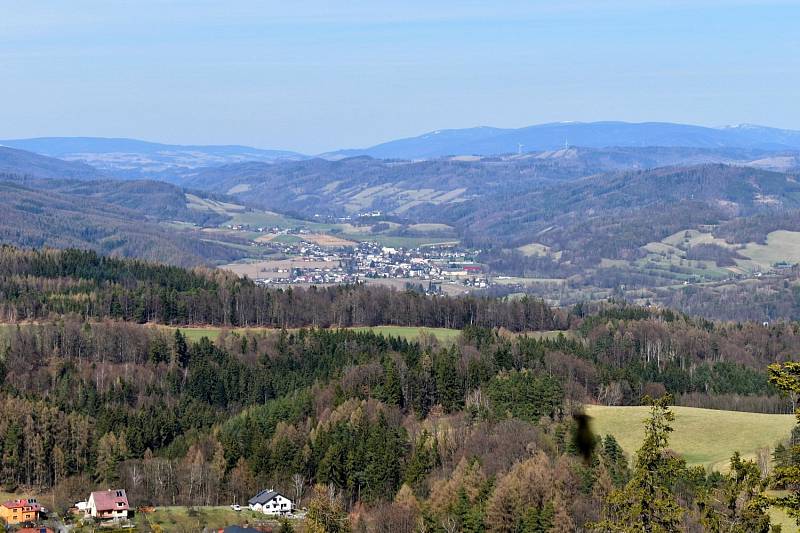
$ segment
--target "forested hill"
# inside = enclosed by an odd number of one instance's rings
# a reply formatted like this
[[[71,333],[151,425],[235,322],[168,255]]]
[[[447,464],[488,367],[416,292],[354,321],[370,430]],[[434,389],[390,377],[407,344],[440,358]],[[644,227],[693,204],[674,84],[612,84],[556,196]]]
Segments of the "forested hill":
[[[723,163],[771,168],[779,162],[796,161],[796,153],[777,154],[758,150],[666,147],[596,149],[573,147],[568,149],[492,157],[448,157],[425,160],[382,160],[369,157],[355,157],[339,160],[314,159],[279,163],[247,162],[199,169],[180,183],[186,186],[219,193],[234,191],[239,198],[273,210],[290,210],[310,217],[317,213],[343,215],[376,209],[397,216],[414,218],[417,207],[457,205],[468,200],[485,201],[495,208],[501,208],[503,199],[538,191],[549,185],[555,185],[602,173],[649,169],[668,166],[690,166],[713,163]]]
[[[452,297],[429,298],[414,292],[399,292],[382,287],[352,286],[300,289],[268,289],[224,271],[199,269],[189,270],[139,261],[104,257],[90,251],[68,250],[29,251],[6,246],[0,248],[0,321],[36,320],[72,313],[85,319],[111,318],[141,322],[156,322],[164,324],[201,324],[231,326],[266,326],[277,327],[378,325],[385,324],[456,328],[469,326],[502,327],[515,331],[564,329],[568,326],[566,313],[548,307],[541,300],[529,298],[510,301],[473,297]]]
[[[512,196],[502,194],[437,209],[439,216],[464,228],[477,241],[483,243],[500,242],[510,246],[517,246],[534,239],[564,253],[564,258],[581,263],[591,263],[603,257],[614,258],[635,256],[646,243],[659,240],[679,230],[700,225],[719,224],[732,220],[741,220],[742,229],[748,228],[747,217],[762,214],[783,221],[800,207],[797,196],[800,188],[794,175],[729,165],[715,164],[606,173]],[[737,236],[729,234],[731,242],[737,242]],[[496,208],[502,200],[503,210]]]
[[[25,180],[15,175],[12,180],[3,181],[9,176],[0,176],[0,193],[3,203],[0,213],[0,243],[37,248],[45,246],[66,248],[71,247],[92,249],[105,254],[139,257],[182,265],[206,264],[215,260],[231,261],[243,257],[243,252],[220,242],[212,241],[193,228],[169,228],[162,225],[157,217],[151,217],[149,213],[157,210],[160,201],[166,198],[157,194],[150,198],[147,192],[138,197],[130,191],[136,184],[132,183],[121,186],[105,182],[92,182],[84,187],[80,182],[54,182],[50,180]],[[127,189],[128,193],[122,198],[112,196]],[[188,213],[196,219],[209,215]],[[182,212],[187,208],[183,207],[174,207],[174,212]],[[89,193],[90,189],[98,194]]]
[[[575,427],[572,415],[584,402],[635,406],[646,395],[674,394],[680,404],[768,412],[789,412],[792,404],[769,384],[764,369],[772,361],[785,361],[800,350],[800,333],[794,324],[723,323],[691,318],[669,311],[609,304],[554,310],[535,300],[454,299],[363,287],[272,291],[220,271],[190,270],[140,261],[108,258],[86,251],[27,251],[6,247],[0,249],[0,312],[3,320],[17,322],[0,326],[0,456],[5,490],[46,491],[59,512],[99,486],[124,486],[132,505],[217,505],[246,500],[266,485],[289,495],[301,506],[329,505],[331,516],[358,531],[423,522],[440,532],[447,523],[462,531],[483,531],[500,524],[508,531],[576,531],[597,520],[607,494],[632,476],[619,443],[605,436],[586,462],[570,437]],[[439,340],[429,333],[410,340],[350,329],[293,327],[367,325],[378,323],[463,328],[454,340]],[[702,494],[722,488],[721,476],[675,461],[682,494]],[[190,340],[179,328],[191,322],[225,325],[214,339]],[[686,521],[698,525],[704,510],[688,499]],[[316,501],[313,486],[327,485],[325,499]],[[245,328],[252,325],[287,326],[281,329]]]
[[[38,248],[45,246],[64,248],[71,247],[92,249],[103,254],[142,258],[189,266],[223,263],[242,258],[245,254],[243,247],[248,242],[229,235],[209,235],[200,231],[200,226],[215,226],[229,219],[222,209],[213,209],[219,204],[217,195],[188,190],[163,182],[144,180],[114,180],[84,163],[66,161],[0,146],[0,194],[4,203],[0,215],[0,243]]]

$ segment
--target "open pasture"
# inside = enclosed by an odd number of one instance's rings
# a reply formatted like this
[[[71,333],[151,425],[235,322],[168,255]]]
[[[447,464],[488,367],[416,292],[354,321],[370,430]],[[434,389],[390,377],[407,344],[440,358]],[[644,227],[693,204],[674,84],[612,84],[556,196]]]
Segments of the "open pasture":
[[[736,450],[746,457],[753,458],[760,447],[774,449],[776,444],[787,439],[797,420],[792,414],[780,415],[705,409],[677,406],[671,408],[676,415],[668,447],[683,456],[689,465],[699,465],[719,470],[726,470],[728,461]],[[586,407],[586,413],[592,417],[592,430],[599,435],[611,434],[617,439],[626,453],[632,456],[640,446],[644,435],[644,422],[650,410],[647,406],[600,406],[592,405]]]

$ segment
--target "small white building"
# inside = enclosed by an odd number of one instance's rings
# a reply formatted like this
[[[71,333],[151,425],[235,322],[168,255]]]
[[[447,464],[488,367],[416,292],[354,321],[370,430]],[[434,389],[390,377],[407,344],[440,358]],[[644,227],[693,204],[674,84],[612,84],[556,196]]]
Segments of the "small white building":
[[[291,513],[294,507],[293,502],[273,489],[265,489],[249,500],[248,503],[249,509],[269,515],[279,515]]]

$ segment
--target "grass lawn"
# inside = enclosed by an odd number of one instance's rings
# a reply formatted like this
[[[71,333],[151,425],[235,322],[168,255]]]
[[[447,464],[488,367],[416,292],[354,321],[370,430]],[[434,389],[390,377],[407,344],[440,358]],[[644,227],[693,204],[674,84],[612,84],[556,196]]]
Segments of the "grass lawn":
[[[774,448],[777,443],[787,438],[797,421],[793,415],[778,415],[703,409],[677,406],[672,408],[675,416],[669,447],[684,457],[689,465],[699,465],[720,470],[725,469],[730,458],[736,450],[746,457],[754,458],[756,450],[763,447]],[[623,407],[587,406],[586,411],[592,418],[593,431],[600,435],[612,434],[618,441],[625,451],[632,456],[641,444],[644,432],[643,421],[648,415],[648,406]]]
[[[175,507],[158,507],[155,512],[146,514],[140,513],[136,516],[136,523],[144,525],[147,521],[156,532],[160,528],[163,532],[182,531],[201,531],[205,528],[216,529],[232,525],[258,524],[263,525],[270,525],[277,529],[279,522],[267,519],[262,515],[246,510],[235,512],[227,506],[195,507],[173,506]]]

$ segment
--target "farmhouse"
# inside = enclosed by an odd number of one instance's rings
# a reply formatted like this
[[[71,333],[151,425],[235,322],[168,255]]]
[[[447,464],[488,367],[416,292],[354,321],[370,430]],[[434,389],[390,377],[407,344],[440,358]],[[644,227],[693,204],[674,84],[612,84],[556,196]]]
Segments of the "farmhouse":
[[[115,520],[125,518],[128,516],[129,505],[125,490],[121,489],[111,489],[103,491],[96,491],[91,493],[87,502],[86,509],[86,514],[102,520],[111,519]]]
[[[293,504],[291,500],[280,494],[272,489],[265,489],[252,498],[248,502],[249,508],[254,511],[270,515],[289,514],[293,509]]]
[[[36,522],[39,518],[41,508],[36,499],[32,498],[26,499],[18,499],[6,501],[0,507],[0,517],[8,524],[15,524],[25,522]]]

